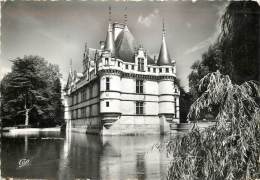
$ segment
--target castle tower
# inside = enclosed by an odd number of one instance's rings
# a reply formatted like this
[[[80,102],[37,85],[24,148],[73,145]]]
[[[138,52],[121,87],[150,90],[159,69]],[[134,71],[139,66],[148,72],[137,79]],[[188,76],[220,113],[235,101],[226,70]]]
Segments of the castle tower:
[[[111,8],[109,8],[109,24],[107,37],[105,43],[105,51],[102,53],[101,62],[104,68],[102,72],[100,72],[100,114],[102,115],[102,119],[101,119],[103,127],[104,134],[105,130],[110,128],[112,126],[113,122],[117,121],[121,113],[120,110],[120,101],[121,81],[120,72],[116,70],[115,63],[117,67],[119,65],[116,63],[115,54],[115,47],[112,30],[111,19]]]
[[[166,32],[164,22],[163,23],[162,41],[160,51],[157,63],[160,66],[159,71],[159,79],[158,83],[159,87],[159,115],[161,123],[161,133],[163,133],[168,132],[170,127],[169,124],[172,123],[176,115],[176,107],[177,103],[176,102],[178,98],[177,96],[173,95],[176,87],[174,79],[167,76],[167,71],[168,73],[171,68],[174,74],[173,68],[174,70],[174,64],[173,64],[167,47],[166,40]]]

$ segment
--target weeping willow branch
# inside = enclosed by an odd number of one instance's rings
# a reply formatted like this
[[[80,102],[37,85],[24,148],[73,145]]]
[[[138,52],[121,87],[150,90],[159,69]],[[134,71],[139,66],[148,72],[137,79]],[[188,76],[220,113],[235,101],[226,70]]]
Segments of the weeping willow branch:
[[[210,110],[214,107],[218,107],[216,119],[217,123],[213,126],[201,131],[196,125],[185,135],[176,137],[167,144],[168,154],[174,159],[171,164],[168,174],[168,179],[249,179],[254,178],[255,174],[259,172],[260,138],[260,109],[257,100],[260,96],[260,89],[259,83],[251,81],[246,82],[241,85],[232,84],[229,76],[220,74],[218,71],[209,74],[202,78],[200,82],[199,88],[203,93],[192,105],[188,117],[191,119],[198,119],[205,110]]]

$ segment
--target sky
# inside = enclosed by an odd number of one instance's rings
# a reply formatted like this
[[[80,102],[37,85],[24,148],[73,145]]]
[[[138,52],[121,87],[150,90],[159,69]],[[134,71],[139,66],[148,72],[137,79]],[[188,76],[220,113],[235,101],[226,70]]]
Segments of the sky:
[[[216,39],[220,31],[220,18],[224,11],[227,2],[223,1],[202,1],[194,3],[190,1],[181,1],[153,2],[149,1],[133,2],[120,2],[116,1],[104,2],[99,1],[49,2],[23,2],[14,1],[12,2],[1,2],[1,39],[0,72],[0,80],[11,68],[11,64],[10,60],[27,55],[37,55],[42,57],[54,64],[58,64],[63,75],[63,80],[65,83],[70,67],[70,59],[72,59],[72,67],[78,72],[82,72],[82,61],[85,42],[90,48],[99,48],[99,41],[105,40],[108,22],[108,7],[111,6],[112,10],[112,21],[120,22],[124,23],[124,14],[127,13],[127,25],[137,40],[150,54],[155,55],[159,53],[162,35],[162,17],[165,21],[166,33],[166,39],[171,58],[176,61],[177,77],[181,80],[181,84],[188,91],[188,76],[191,71],[190,66],[197,60],[201,59],[201,56]]]

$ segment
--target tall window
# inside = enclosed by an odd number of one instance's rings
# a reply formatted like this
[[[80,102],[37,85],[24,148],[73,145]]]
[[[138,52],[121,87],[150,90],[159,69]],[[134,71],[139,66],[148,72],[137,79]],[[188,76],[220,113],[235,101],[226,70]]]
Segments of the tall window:
[[[83,90],[81,92],[81,102],[85,101],[86,99],[86,91],[83,87]]]
[[[75,103],[75,94],[72,94],[72,105],[76,104]]]
[[[144,59],[142,58],[138,58],[138,71],[144,71]]]
[[[143,93],[143,80],[136,80],[136,93]]]
[[[76,112],[75,118],[77,119],[79,117],[78,114],[78,109],[75,110]]]
[[[74,110],[71,110],[71,119],[74,119]]]
[[[131,69],[134,70],[134,65],[133,66],[132,64]]]
[[[108,77],[106,77],[106,91],[109,91],[110,89],[110,78]]]
[[[80,93],[81,97],[81,103],[83,100],[83,89]]]
[[[136,114],[144,114],[144,110],[143,112],[144,107],[144,103],[141,101],[137,101],[136,104]]]
[[[93,85],[92,83],[89,87],[89,98],[92,98],[93,96]]]
[[[81,114],[81,118],[84,118],[85,117],[84,110],[86,108],[81,108],[80,110]]]
[[[89,108],[89,116],[92,116],[93,115],[92,108],[93,110],[92,106],[94,105],[90,105]]]
[[[78,104],[79,100],[79,93],[77,91],[76,96],[76,104]]]
[[[174,118],[177,118],[177,111],[176,102],[176,98],[174,98]]]

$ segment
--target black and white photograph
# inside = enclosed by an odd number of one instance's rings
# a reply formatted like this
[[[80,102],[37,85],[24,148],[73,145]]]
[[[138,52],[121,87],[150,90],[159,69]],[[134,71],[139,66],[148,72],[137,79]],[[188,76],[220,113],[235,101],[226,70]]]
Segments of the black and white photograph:
[[[0,76],[0,138],[1,144],[0,179],[5,180],[260,180],[260,1],[232,1],[224,0],[214,1],[198,0],[150,1],[98,1],[87,0],[83,1],[15,1],[1,1]]]

